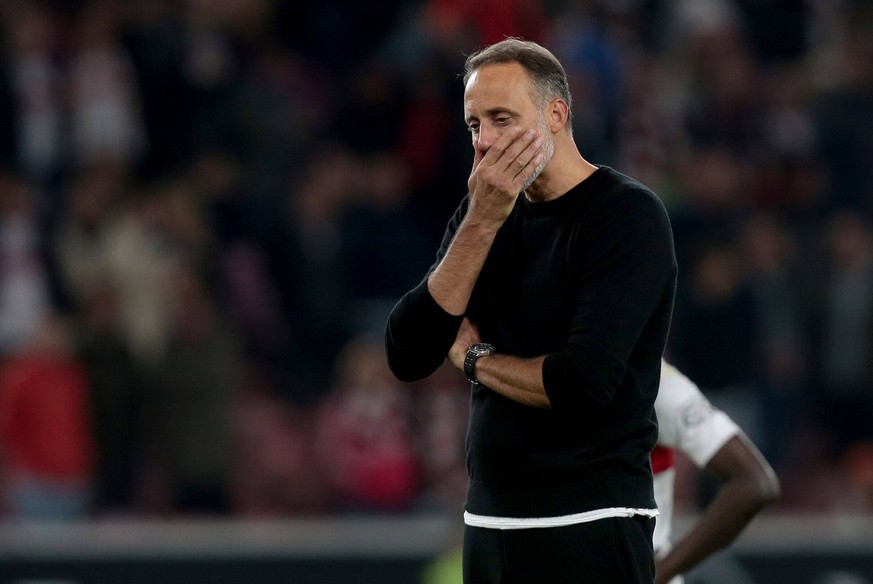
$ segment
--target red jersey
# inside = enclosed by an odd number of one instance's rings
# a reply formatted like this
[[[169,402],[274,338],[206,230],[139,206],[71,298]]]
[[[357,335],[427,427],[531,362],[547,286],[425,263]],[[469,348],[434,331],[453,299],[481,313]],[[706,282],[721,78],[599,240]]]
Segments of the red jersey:
[[[27,355],[8,358],[0,371],[0,455],[9,471],[26,473],[50,479],[82,480],[90,477],[93,464],[93,440],[91,432],[87,376],[82,365],[72,359],[52,358],[36,355]]]

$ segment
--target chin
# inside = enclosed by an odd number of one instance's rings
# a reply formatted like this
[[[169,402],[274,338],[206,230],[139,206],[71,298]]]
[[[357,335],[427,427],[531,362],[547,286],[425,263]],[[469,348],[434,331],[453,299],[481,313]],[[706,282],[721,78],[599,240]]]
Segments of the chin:
[[[546,158],[540,164],[535,170],[533,174],[526,180],[522,187],[522,191],[526,191],[535,182],[539,179],[548,162],[550,161],[551,157]]]

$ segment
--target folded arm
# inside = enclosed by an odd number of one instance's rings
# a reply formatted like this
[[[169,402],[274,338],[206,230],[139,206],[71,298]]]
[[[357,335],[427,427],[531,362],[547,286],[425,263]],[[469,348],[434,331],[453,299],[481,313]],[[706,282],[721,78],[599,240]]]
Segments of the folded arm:
[[[523,184],[534,171],[539,160],[540,142],[536,131],[523,132],[517,127],[502,136],[485,152],[474,145],[474,162],[468,184],[469,194],[449,225],[435,265],[424,282],[404,296],[390,315],[386,331],[386,349],[389,365],[399,379],[410,381],[427,377],[442,364],[452,344],[476,282],[488,256],[497,233],[515,205]]]

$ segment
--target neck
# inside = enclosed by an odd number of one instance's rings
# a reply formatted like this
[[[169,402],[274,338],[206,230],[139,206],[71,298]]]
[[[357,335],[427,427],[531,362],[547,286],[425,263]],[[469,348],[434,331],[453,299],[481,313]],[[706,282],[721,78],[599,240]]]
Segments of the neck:
[[[582,157],[572,140],[565,138],[566,142],[562,143],[556,141],[555,151],[553,156],[540,175],[525,192],[527,199],[533,202],[544,202],[558,198],[593,174],[598,168]]]

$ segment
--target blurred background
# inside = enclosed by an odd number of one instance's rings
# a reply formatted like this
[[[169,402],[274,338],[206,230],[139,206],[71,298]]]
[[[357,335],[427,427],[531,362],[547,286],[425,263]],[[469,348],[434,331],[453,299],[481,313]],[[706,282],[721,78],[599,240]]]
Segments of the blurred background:
[[[400,295],[419,281],[432,262],[446,222],[464,194],[473,155],[463,120],[461,75],[465,54],[508,35],[546,44],[566,66],[574,96],[576,142],[587,159],[638,178],[659,193],[671,214],[680,266],[679,293],[667,356],[746,429],[780,475],[784,496],[767,516],[873,518],[873,2],[843,0],[412,0],[295,2],[279,0],[2,0],[0,12],[0,527],[58,525],[287,522],[459,518],[466,480],[463,460],[468,384],[456,371],[443,370],[419,384],[399,384],[387,371],[381,344],[385,316]],[[679,511],[692,514],[708,501],[713,485],[682,461],[677,488]],[[27,555],[10,534],[0,541]]]

